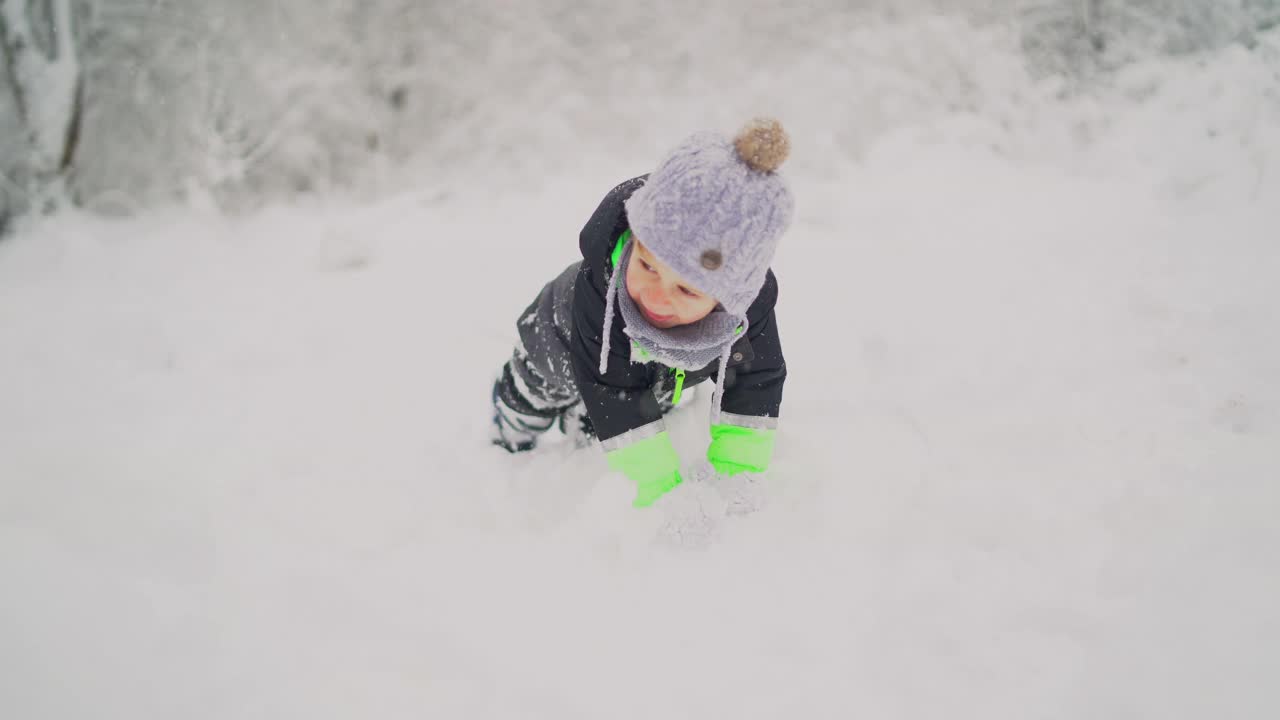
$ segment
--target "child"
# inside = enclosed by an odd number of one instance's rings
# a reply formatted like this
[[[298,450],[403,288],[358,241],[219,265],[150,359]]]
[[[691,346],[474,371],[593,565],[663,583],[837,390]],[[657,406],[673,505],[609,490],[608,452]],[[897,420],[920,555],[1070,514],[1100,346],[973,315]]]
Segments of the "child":
[[[608,193],[580,234],[582,261],[574,263],[542,290],[518,321],[519,342],[493,388],[493,442],[513,453],[533,449],[539,435],[558,423],[567,434],[598,438],[612,467],[638,484],[634,506],[646,507],[681,483],[679,459],[664,427],[663,415],[680,402],[683,390],[710,378],[715,384],[708,462],[722,475],[764,471],[770,462],[786,371],[773,310],[778,290],[770,265],[777,242],[790,223],[794,199],[777,171],[790,146],[782,127],[774,120],[755,120],[731,141],[715,133],[698,133],[685,140],[651,174],[623,182]]]

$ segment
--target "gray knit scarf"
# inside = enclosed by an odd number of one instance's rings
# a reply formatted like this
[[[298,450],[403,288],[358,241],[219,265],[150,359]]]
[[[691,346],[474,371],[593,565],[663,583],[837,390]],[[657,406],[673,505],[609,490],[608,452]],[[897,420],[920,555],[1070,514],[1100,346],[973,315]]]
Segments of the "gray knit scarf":
[[[737,318],[722,309],[717,309],[697,322],[665,330],[653,327],[646,319],[626,290],[626,268],[635,243],[629,236],[620,259],[612,273],[607,290],[600,369],[602,375],[607,371],[613,316],[613,305],[617,303],[625,323],[624,332],[643,352],[640,359],[633,357],[633,362],[656,361],[664,365],[688,371],[698,370],[719,357],[719,370],[712,403],[713,411],[712,423],[718,423],[728,361],[733,343],[739,335],[746,332],[748,324],[746,317]]]

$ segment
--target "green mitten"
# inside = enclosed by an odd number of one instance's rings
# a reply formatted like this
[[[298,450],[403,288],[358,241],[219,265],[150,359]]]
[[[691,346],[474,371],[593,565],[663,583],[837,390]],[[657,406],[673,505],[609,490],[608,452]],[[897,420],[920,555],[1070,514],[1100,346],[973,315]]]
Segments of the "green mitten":
[[[633,507],[647,507],[682,482],[679,472],[679,459],[667,433],[664,431],[653,436],[607,453],[609,468],[623,473],[637,485],[637,493],[633,503]]]
[[[726,424],[715,424],[710,429],[712,439],[706,457],[719,473],[730,476],[745,472],[761,473],[767,470],[771,461],[774,447],[775,431],[770,429],[759,429]]]

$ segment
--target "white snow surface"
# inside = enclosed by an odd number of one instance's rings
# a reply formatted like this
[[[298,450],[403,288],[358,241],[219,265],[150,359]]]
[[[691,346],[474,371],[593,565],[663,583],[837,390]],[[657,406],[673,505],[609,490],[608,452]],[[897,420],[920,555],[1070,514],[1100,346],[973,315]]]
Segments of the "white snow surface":
[[[378,202],[279,207],[241,220],[198,211],[159,211],[123,221],[60,215],[0,244],[0,717],[33,718],[1270,718],[1280,715],[1280,148],[1274,65],[1236,47],[1214,56],[1136,66],[1108,92],[1070,100],[1029,100],[1018,129],[992,107],[927,118],[866,140],[865,156],[804,158],[809,133],[793,136],[796,172],[797,220],[778,251],[779,323],[790,369],[775,466],[761,484],[768,507],[745,517],[721,518],[706,486],[689,482],[650,511],[631,510],[627,481],[608,471],[601,452],[552,441],[527,456],[510,456],[486,444],[489,382],[510,351],[518,312],[576,253],[576,233],[609,186],[646,169],[599,158],[569,174],[549,166],[527,182],[424,184]],[[707,392],[671,418],[678,450],[692,463],[706,445]],[[655,125],[673,143],[695,126]],[[817,110],[793,125],[818,127]]]

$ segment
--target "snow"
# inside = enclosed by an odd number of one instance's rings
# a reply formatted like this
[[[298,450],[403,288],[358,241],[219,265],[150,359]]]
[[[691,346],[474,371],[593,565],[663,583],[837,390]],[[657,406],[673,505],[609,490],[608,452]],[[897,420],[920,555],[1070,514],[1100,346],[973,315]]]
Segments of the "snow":
[[[18,87],[14,89],[15,97],[20,97],[33,145],[33,158],[38,172],[51,173],[60,168],[69,130],[76,112],[76,101],[79,67],[76,44],[68,41],[74,32],[73,11],[69,0],[54,0],[48,8],[51,29],[45,47],[41,47],[29,22],[29,14],[36,11],[16,2],[0,5],[0,34],[7,32],[0,40],[7,48],[6,57],[12,54],[10,71]]]
[[[495,717],[1266,718],[1280,713],[1280,364],[1280,185],[1274,57],[1232,48],[1210,57],[1134,65],[1093,96],[958,109],[865,138],[866,153],[797,160],[793,177],[798,220],[778,251],[779,323],[791,368],[775,466],[765,482],[766,510],[696,526],[683,513],[713,503],[706,487],[690,483],[650,512],[629,509],[627,485],[596,452],[555,443],[518,458],[485,446],[488,385],[515,340],[515,319],[542,284],[575,258],[577,230],[606,190],[632,171],[604,157],[529,184],[424,184],[378,202],[282,205],[240,220],[200,211],[157,211],[124,221],[63,214],[0,244],[0,708],[7,718]],[[704,447],[709,392],[672,418],[677,449],[691,462]],[[794,125],[818,126],[816,109]],[[811,134],[794,134],[798,156]]]

